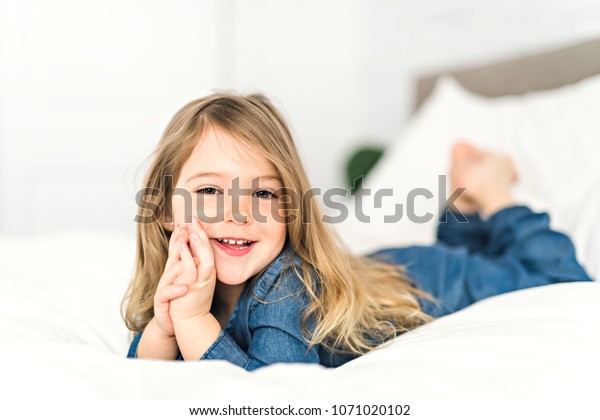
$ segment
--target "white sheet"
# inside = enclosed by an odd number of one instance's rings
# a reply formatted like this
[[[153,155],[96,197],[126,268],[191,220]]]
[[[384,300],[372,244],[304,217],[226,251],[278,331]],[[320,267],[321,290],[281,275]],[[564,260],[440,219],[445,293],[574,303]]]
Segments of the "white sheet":
[[[561,284],[516,292],[492,298],[399,337],[390,347],[373,352],[334,370],[315,365],[274,365],[250,373],[223,361],[192,363],[125,360],[129,337],[118,313],[121,294],[126,287],[135,243],[129,238],[98,232],[75,232],[69,234],[32,238],[0,238],[0,253],[3,257],[0,279],[0,370],[4,379],[0,383],[0,395],[4,398],[197,398],[219,399],[226,395],[242,395],[246,398],[269,399],[396,398],[399,394],[408,399],[525,397],[530,398],[592,398],[598,395],[593,383],[600,374],[598,359],[600,348],[600,283]]]

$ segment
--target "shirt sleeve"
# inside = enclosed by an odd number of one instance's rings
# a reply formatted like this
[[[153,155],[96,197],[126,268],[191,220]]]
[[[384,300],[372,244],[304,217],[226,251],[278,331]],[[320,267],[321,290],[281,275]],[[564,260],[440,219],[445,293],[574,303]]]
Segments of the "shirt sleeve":
[[[137,353],[139,345],[139,343],[143,333],[143,331],[139,331],[134,337],[130,346],[127,356],[127,358],[137,358]],[[176,360],[184,360],[180,352]]]
[[[222,330],[215,341],[202,356],[200,360],[225,360],[237,365],[249,371],[276,363],[319,363],[318,345],[310,348],[302,333],[301,321],[303,312],[308,303],[308,298],[301,281],[291,271],[283,275],[263,300],[254,307],[249,319],[249,327],[251,338],[248,350],[244,351],[226,331]],[[132,358],[137,358],[137,351],[142,331],[133,338],[127,357]],[[177,360],[182,360],[181,354]]]
[[[248,352],[243,351],[228,333],[222,329],[218,337],[201,358],[201,360],[225,360],[237,365],[249,371],[275,363],[319,363],[319,358],[316,348],[308,350],[308,346],[296,332],[284,327],[280,329],[272,325],[268,326],[259,326],[254,332]],[[137,349],[143,332],[139,332],[132,341],[127,358],[137,358]],[[176,360],[183,360],[181,353]]]
[[[142,334],[142,332],[138,332],[134,337],[130,346],[127,356],[127,358],[137,358],[137,352],[139,344]]]
[[[480,217],[479,213],[471,213],[461,214],[452,212],[448,207],[442,214],[438,220],[437,237],[438,241],[446,244],[450,246],[466,246],[470,252],[485,252],[489,237],[489,224]]]
[[[526,206],[514,206],[500,210],[489,219],[489,238],[482,252],[471,252],[467,246],[448,246],[442,243],[431,246],[419,246],[385,250],[380,252],[397,263],[407,265],[407,274],[414,279],[420,288],[430,293],[440,301],[437,305],[425,299],[420,299],[424,311],[434,316],[440,316],[457,311],[481,299],[507,292],[554,283],[591,280],[581,265],[577,262],[575,249],[569,237],[559,232],[551,230],[549,226],[549,216],[545,213],[534,213]]]
[[[248,349],[244,352],[227,332],[222,331],[219,337],[215,342],[205,353],[201,359],[210,359],[227,360],[249,371],[276,363],[319,363],[318,346],[309,347],[308,343],[303,336],[301,322],[303,312],[308,303],[308,299],[300,279],[294,279],[295,275],[289,273],[280,279],[262,302],[258,303],[251,312],[248,325],[251,338]]]

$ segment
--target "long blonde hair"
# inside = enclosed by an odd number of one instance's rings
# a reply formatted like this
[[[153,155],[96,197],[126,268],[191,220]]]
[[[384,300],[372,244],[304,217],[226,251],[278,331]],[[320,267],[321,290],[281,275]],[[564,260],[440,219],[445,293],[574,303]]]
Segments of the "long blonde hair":
[[[352,255],[323,221],[321,211],[314,198],[300,198],[311,188],[290,132],[282,117],[266,97],[257,94],[245,96],[229,93],[218,93],[190,102],[177,112],[167,126],[154,153],[154,158],[144,181],[143,191],[151,198],[140,203],[141,217],[151,218],[137,225],[137,250],[134,275],[124,300],[128,302],[124,316],[128,329],[140,332],[153,317],[153,298],[167,259],[170,233],[163,224],[171,218],[171,198],[174,189],[168,176],[177,181],[181,168],[207,127],[217,127],[262,153],[278,170],[284,188],[301,193],[289,195],[287,203],[292,209],[298,209],[296,216],[287,220],[287,239],[302,262],[302,270],[297,272],[302,279],[311,302],[302,317],[304,337],[311,346],[319,344],[332,351],[339,350],[362,355],[390,338],[428,322],[433,318],[421,310],[417,296],[434,300],[430,295],[418,289],[401,266],[395,266],[370,258]],[[306,326],[312,317],[315,327],[312,332]]]

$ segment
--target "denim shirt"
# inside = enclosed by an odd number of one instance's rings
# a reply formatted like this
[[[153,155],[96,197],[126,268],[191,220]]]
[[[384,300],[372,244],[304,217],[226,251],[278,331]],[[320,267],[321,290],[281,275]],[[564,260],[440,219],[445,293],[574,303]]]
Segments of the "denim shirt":
[[[466,215],[468,223],[460,221],[448,209],[441,215],[437,233],[438,242],[434,245],[384,249],[370,256],[405,266],[407,275],[414,280],[419,288],[431,294],[439,300],[438,304],[419,298],[423,311],[437,318],[459,310],[477,301],[494,295],[531,287],[561,282],[592,280],[576,260],[575,248],[567,235],[549,229],[549,216],[545,213],[534,213],[526,206],[514,206],[502,209],[485,221],[476,214]],[[299,259],[288,244],[281,253],[257,279],[251,292],[248,282],[225,328],[201,358],[203,360],[226,360],[247,370],[252,370],[276,363],[319,363],[327,367],[337,367],[353,359],[359,355],[341,352],[330,352],[320,345],[309,347],[302,334],[301,317],[310,301],[301,280],[291,267],[295,264],[300,272]],[[128,357],[136,357],[138,344],[142,333],[138,333],[131,344]],[[309,320],[308,329],[314,327]]]

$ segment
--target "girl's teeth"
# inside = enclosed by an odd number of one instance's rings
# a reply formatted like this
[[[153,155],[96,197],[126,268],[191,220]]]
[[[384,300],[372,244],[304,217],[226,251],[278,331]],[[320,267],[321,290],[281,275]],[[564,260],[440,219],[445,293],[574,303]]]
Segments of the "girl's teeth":
[[[251,242],[252,241],[236,240],[222,239],[218,239],[219,242],[230,244],[241,245],[246,244],[250,244]]]

